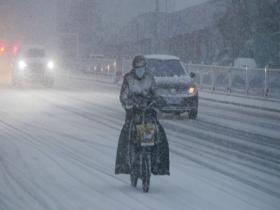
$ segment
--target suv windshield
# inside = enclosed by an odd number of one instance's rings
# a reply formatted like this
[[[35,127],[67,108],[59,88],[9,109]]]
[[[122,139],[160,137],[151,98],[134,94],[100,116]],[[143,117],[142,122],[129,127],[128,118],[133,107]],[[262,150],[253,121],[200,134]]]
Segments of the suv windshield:
[[[26,54],[28,57],[35,57],[33,58],[37,57],[41,58],[39,57],[45,57],[45,51],[42,49],[29,49]]]
[[[180,76],[185,75],[185,72],[179,60],[162,60],[152,59],[148,59],[147,61],[147,65],[153,76],[160,77],[169,77]]]

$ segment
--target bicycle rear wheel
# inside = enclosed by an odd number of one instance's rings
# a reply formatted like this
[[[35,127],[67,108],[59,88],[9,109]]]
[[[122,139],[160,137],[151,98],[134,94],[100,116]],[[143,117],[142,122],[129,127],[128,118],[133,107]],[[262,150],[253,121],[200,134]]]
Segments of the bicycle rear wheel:
[[[143,158],[142,167],[142,184],[143,192],[147,193],[149,190],[150,185],[151,169],[151,162],[149,157],[145,157],[147,158]]]

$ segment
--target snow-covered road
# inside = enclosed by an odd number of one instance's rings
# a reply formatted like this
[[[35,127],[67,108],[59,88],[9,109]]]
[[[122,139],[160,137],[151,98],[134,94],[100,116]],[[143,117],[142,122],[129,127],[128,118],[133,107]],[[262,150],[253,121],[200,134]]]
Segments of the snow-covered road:
[[[118,136],[124,120],[124,113],[118,101],[118,88],[110,85],[103,85],[96,83],[85,89],[80,87],[68,89],[58,88],[51,90],[46,90],[38,88],[21,90],[11,89],[0,90],[0,210],[78,210],[107,209],[142,209],[179,210],[183,209],[218,210],[222,209],[239,210],[280,210],[280,113],[252,109],[201,100],[198,120],[189,120],[183,117],[179,119],[164,115],[161,121],[166,129],[169,141],[171,154],[171,176],[160,177],[152,176],[150,193],[144,194],[139,186],[136,190],[131,188],[128,176],[114,176],[114,165]]]

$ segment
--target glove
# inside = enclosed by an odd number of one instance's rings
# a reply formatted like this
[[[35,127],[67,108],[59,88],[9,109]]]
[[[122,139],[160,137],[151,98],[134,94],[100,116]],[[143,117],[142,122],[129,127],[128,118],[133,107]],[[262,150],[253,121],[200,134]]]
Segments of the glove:
[[[133,105],[127,104],[125,106],[126,111],[127,110],[129,110],[133,108]]]
[[[135,109],[141,111],[145,109],[146,108],[145,105],[144,105],[140,103],[139,105],[139,103],[134,105]]]

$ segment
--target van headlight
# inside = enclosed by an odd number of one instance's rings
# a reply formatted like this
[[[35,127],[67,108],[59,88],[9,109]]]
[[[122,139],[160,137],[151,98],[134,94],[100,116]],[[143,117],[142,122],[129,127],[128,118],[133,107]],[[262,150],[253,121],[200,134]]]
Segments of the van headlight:
[[[53,61],[49,61],[47,64],[48,69],[52,70],[53,68],[54,70],[55,65]]]
[[[196,92],[196,87],[194,86],[190,86],[187,91],[189,96],[190,94],[191,96],[195,94]]]
[[[20,70],[24,70],[27,66],[26,62],[24,60],[20,60],[18,63],[18,67]]]

